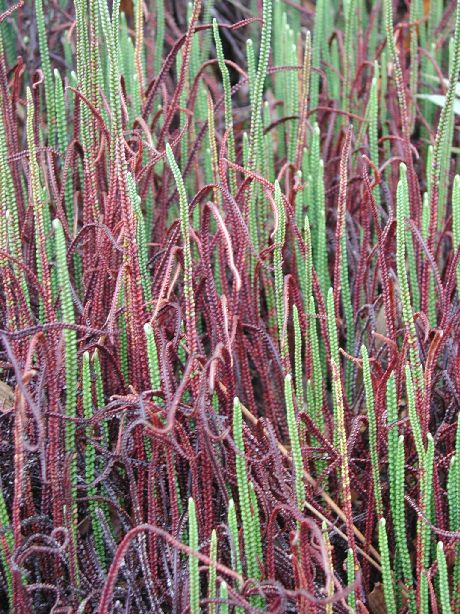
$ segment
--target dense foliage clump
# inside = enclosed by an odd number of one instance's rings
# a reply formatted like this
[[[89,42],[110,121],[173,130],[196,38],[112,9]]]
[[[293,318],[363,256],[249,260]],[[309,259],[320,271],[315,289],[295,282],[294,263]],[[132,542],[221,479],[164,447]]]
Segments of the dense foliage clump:
[[[196,0],[191,4],[172,0],[0,0],[0,611],[18,614],[77,613],[381,612],[419,614],[460,612],[460,211],[459,138],[460,6],[453,0],[315,0]]]

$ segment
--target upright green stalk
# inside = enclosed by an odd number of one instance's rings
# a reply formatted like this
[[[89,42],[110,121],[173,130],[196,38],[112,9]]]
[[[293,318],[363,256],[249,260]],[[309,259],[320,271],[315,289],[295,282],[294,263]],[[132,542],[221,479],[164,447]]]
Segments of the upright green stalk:
[[[411,25],[410,30],[410,92],[417,92],[418,72],[419,63],[418,60],[418,29],[417,20],[423,20],[423,9],[421,12],[421,2],[415,0],[410,3],[410,21]],[[415,121],[415,98],[411,102],[411,125],[413,129]]]
[[[335,312],[333,288],[330,288],[327,297],[327,324],[330,348],[330,355],[331,364],[334,363],[340,369],[339,343],[338,338],[337,324]],[[334,420],[336,423],[336,415]]]
[[[62,167],[63,167],[68,144],[67,139],[67,134],[64,91],[62,81],[59,73],[56,68],[54,72],[55,86],[55,100],[56,122],[56,138],[59,150],[62,157]],[[72,233],[74,229],[74,206],[72,173],[68,172],[64,189],[64,198],[68,226]]]
[[[340,372],[334,360],[332,360],[331,366],[332,374],[333,398],[335,413],[334,428],[334,432],[337,432],[336,445],[339,453],[340,463],[339,477],[342,502],[345,510],[348,540],[351,548],[353,549],[354,543],[354,529],[351,522],[352,516],[352,508],[350,484],[350,475],[348,457],[347,439],[344,410],[343,395]]]
[[[56,219],[52,222],[55,233],[57,266],[59,286],[59,293],[61,301],[62,319],[63,323],[70,324],[75,324],[74,310],[70,278],[67,263],[66,248],[64,234],[60,220]],[[76,399],[78,372],[77,365],[77,350],[76,331],[71,328],[65,328],[63,333],[65,344],[65,364],[66,386],[66,414],[70,419],[76,416]],[[75,424],[72,420],[66,421],[66,451],[69,453],[75,453]]]
[[[285,240],[286,222],[286,217],[281,190],[279,183],[275,181],[275,203],[278,217],[278,221],[275,233],[275,246],[273,259],[274,263],[275,292],[278,332],[281,356],[285,356],[287,351],[287,345],[285,341],[283,332],[285,315],[284,310],[284,280],[282,266],[282,254]]]
[[[144,325],[144,331],[146,339],[147,354],[150,378],[150,384],[153,390],[158,390],[161,388],[160,371],[158,355],[154,332],[149,322]]]
[[[457,426],[455,442],[455,453],[451,460],[449,469],[447,487],[449,510],[449,526],[451,531],[458,531],[460,528],[460,418],[457,418]],[[453,575],[453,590],[452,592],[455,597],[454,605],[458,608],[460,600],[460,543],[457,543],[455,547],[456,554]]]
[[[10,166],[8,162],[8,149],[7,136],[4,116],[3,111],[0,115],[0,246],[4,251],[8,251],[16,258],[22,262],[22,252],[19,221],[18,211],[13,178]],[[30,311],[30,302],[29,291],[26,278],[23,271],[16,265],[12,265],[16,276],[20,281],[22,291]],[[1,258],[0,262],[4,266],[8,266],[7,261]],[[0,55],[4,53],[0,37]],[[0,95],[0,105],[3,106],[4,102]]]
[[[30,187],[30,194],[29,198],[33,209],[34,217],[35,244],[37,276],[45,291],[45,296],[43,300],[40,296],[39,309],[39,317],[40,321],[44,322],[46,318],[52,317],[51,304],[51,281],[48,263],[46,245],[46,223],[44,210],[46,206],[43,199],[43,192],[40,181],[40,169],[38,164],[34,133],[34,109],[31,91],[28,87],[27,92],[27,104],[28,108],[27,121],[27,142],[29,151]]]
[[[189,554],[189,596],[190,614],[200,614],[200,598],[199,575],[199,562],[194,554]],[[188,504],[189,530],[189,547],[195,551],[197,551],[199,546],[198,535],[198,527],[194,500],[189,497]]]
[[[253,527],[253,531],[256,542],[256,548],[259,562],[263,560],[263,548],[261,534],[262,529],[261,528],[260,515],[259,506],[256,493],[252,480],[249,484],[249,492],[250,496],[251,508]]]
[[[167,159],[176,183],[179,195],[179,208],[181,235],[183,243],[184,263],[184,286],[186,331],[190,344],[189,352],[192,353],[196,350],[195,331],[195,306],[193,290],[193,275],[190,236],[190,231],[189,210],[186,192],[184,182],[170,145],[166,143],[166,153]]]
[[[409,551],[407,537],[407,527],[405,513],[405,460],[404,435],[399,435],[398,442],[396,464],[395,468],[393,505],[391,509],[398,556],[404,584],[409,602],[409,610],[411,614],[416,614],[417,610],[416,607],[415,594],[413,589],[412,566]]]
[[[248,577],[255,579],[259,579],[260,575],[257,557],[257,543],[258,539],[255,533],[256,528],[254,525],[252,513],[245,456],[245,448],[243,438],[243,426],[241,405],[238,398],[235,397],[233,407],[233,434],[236,451],[236,469],[239,500],[242,523]]]
[[[302,512],[305,501],[305,489],[303,477],[304,468],[297,424],[294,408],[292,385],[292,377],[290,373],[285,377],[284,384],[284,390],[287,413],[287,420],[294,467],[295,487],[296,497],[298,509]]]
[[[453,182],[452,203],[452,222],[453,244],[454,249],[457,250],[460,248],[460,175],[456,175]],[[456,273],[457,285],[457,294],[460,298],[460,262],[459,262]]]
[[[369,442],[373,481],[373,487],[376,506],[376,513],[380,518],[383,514],[383,508],[381,488],[377,441],[378,435],[374,403],[374,395],[370,369],[369,358],[367,349],[363,344],[361,351],[363,362],[363,376],[366,400],[369,430]]]
[[[239,539],[239,535],[236,511],[234,500],[230,498],[228,506],[227,519],[229,531],[234,548],[230,548],[232,569],[241,575],[243,572],[241,560]]]
[[[295,385],[295,392],[298,404],[300,405],[300,409],[302,409],[304,399],[303,382],[302,355],[302,337],[300,328],[300,324],[298,312],[296,305],[293,305],[293,312],[294,336],[294,363]]]
[[[41,64],[44,78],[45,96],[48,125],[48,137],[50,145],[55,145],[55,124],[54,87],[47,39],[42,0],[35,0],[35,8]]]
[[[368,123],[368,133],[370,158],[377,168],[379,168],[378,134],[379,106],[378,96],[379,84],[379,67],[378,62],[374,62],[374,74],[371,85],[369,100],[367,111]],[[380,205],[380,189],[377,185],[373,192],[374,198],[377,205]]]
[[[437,545],[437,558],[439,577],[439,588],[442,614],[453,614],[450,604],[449,587],[449,578],[443,542],[439,541]]]
[[[460,70],[460,3],[457,4],[454,40],[451,58],[449,76],[449,83],[444,104],[442,108],[435,139],[431,172],[430,184],[431,188],[430,201],[430,231],[428,239],[428,245],[432,250],[434,241],[434,234],[439,224],[438,215],[438,209],[441,183],[447,171],[446,164],[450,164],[450,155],[445,156],[443,151],[446,147],[450,150],[452,144],[447,138],[449,128],[449,124],[454,111],[453,104],[454,106],[456,88],[458,77]]]
[[[135,61],[138,85],[139,99],[142,99],[144,86],[144,39],[143,16],[143,4],[142,0],[136,0],[135,5],[135,22],[136,34],[135,57]]]
[[[389,614],[397,614],[394,590],[393,585],[393,578],[391,570],[390,556],[386,528],[386,522],[384,518],[381,518],[379,522],[379,530],[378,535],[379,547],[381,556],[382,574],[386,611]]]
[[[263,12],[262,17],[263,21],[258,63],[254,88],[251,103],[250,140],[249,161],[251,170],[257,170],[258,166],[262,161],[258,160],[257,151],[258,135],[261,135],[262,123],[262,108],[263,92],[269,60],[271,35],[272,31],[272,0],[263,0]],[[259,245],[256,203],[257,192],[251,186],[249,198],[249,227],[251,239],[257,251]]]
[[[410,366],[406,364],[405,369],[406,388],[409,419],[417,453],[418,456],[419,466],[422,466],[425,454],[422,432],[418,415],[416,409],[416,405],[415,394],[412,377]]]
[[[233,115],[232,110],[231,87],[230,76],[229,71],[226,65],[217,21],[214,17],[213,22],[213,29],[217,60],[222,77],[222,81],[224,93],[224,110],[225,128],[228,132],[227,143],[228,155],[228,159],[233,162],[235,161],[235,145],[233,129]],[[237,190],[236,181],[236,175],[234,169],[229,169],[229,177],[230,187],[232,194],[236,194]]]
[[[101,366],[98,352],[99,351],[95,350],[92,356],[92,360],[95,378],[95,389],[96,409],[101,409],[104,405],[104,389]],[[108,449],[109,445],[109,430],[108,425],[106,420],[102,422],[101,428],[104,444]]]
[[[323,296],[326,297],[330,282],[328,267],[327,242],[326,217],[326,207],[324,181],[324,165],[323,160],[319,160],[318,171],[316,183],[317,215],[316,254],[315,266],[318,276]]]
[[[120,99],[120,75],[118,45],[119,0],[115,1],[111,21],[108,6],[106,0],[98,0],[100,19],[103,33],[106,41],[109,72],[109,93],[111,116],[112,154],[113,157],[118,138],[121,138],[122,132],[122,119]]]
[[[211,600],[215,599],[217,595],[217,589],[216,585],[217,571],[215,566],[210,565],[208,575],[208,598],[210,601],[208,610],[209,614],[215,614],[216,610],[216,605]],[[217,559],[217,534],[214,528],[211,533],[210,552],[210,559],[215,562]]]
[[[305,215],[304,220],[304,231],[305,255],[303,265],[303,274],[300,281],[303,293],[304,305],[305,311],[308,311],[310,307],[310,299],[312,295],[312,282],[313,270],[312,247],[312,239],[309,219],[308,215]]]
[[[322,410],[323,402],[323,380],[321,362],[320,350],[318,338],[316,310],[314,298],[310,296],[310,307],[308,317],[309,326],[308,331],[308,341],[311,353],[312,367],[312,377],[311,382],[314,404],[313,408],[308,408],[317,427],[324,433],[324,418]]]
[[[220,587],[219,595],[219,599],[224,603],[219,603],[219,614],[228,614],[229,610],[228,601],[227,603],[228,597],[228,589],[226,581],[222,581]],[[238,614],[238,610],[241,610],[241,608],[235,608],[235,613]]]
[[[396,84],[398,102],[400,109],[403,137],[409,142],[410,133],[409,131],[407,103],[405,90],[403,86],[403,77],[399,55],[394,38],[393,29],[393,0],[384,0],[385,30],[388,50],[393,66],[394,76]]]
[[[67,418],[65,425],[65,452],[71,457],[70,464],[71,500],[70,522],[73,532],[75,572],[78,578],[78,563],[76,551],[76,540],[77,502],[76,504],[77,486],[76,425],[74,421],[76,414],[78,371],[77,358],[77,334],[73,328],[65,328],[63,332],[64,340],[65,364],[65,387],[66,391],[65,406],[65,414]],[[62,316],[62,322],[66,324],[75,324],[74,310],[69,272],[67,266],[67,253],[63,229],[59,219],[54,219],[53,224],[55,235],[57,268]]]
[[[345,18],[345,22],[344,43],[345,51],[343,60],[344,64],[343,95],[343,110],[348,112],[350,105],[350,100],[351,84],[354,66],[354,55],[355,43],[353,23],[354,23],[354,14],[357,8],[355,0],[343,0],[343,10]]]
[[[407,331],[408,337],[409,354],[411,365],[415,378],[416,387],[423,395],[423,370],[418,352],[416,328],[412,309],[411,296],[407,275],[407,271],[405,258],[407,241],[406,243],[405,219],[409,211],[408,201],[409,197],[407,181],[406,166],[402,163],[400,166],[400,179],[397,187],[396,224],[396,264],[397,272],[400,288],[403,321]]]
[[[316,7],[313,35],[312,48],[312,66],[311,89],[311,109],[315,109],[318,105],[319,95],[319,71],[321,64],[321,57],[323,50],[325,47],[324,43],[327,38],[325,35],[324,20],[324,13],[328,9],[326,0],[318,0]]]
[[[352,585],[355,581],[355,565],[353,553],[352,549],[349,548],[347,551],[346,565],[347,577],[347,582],[348,586]],[[355,612],[356,604],[356,598],[355,591],[352,591],[349,595],[347,599],[347,603],[350,608]]]
[[[419,517],[417,523],[417,539],[418,555],[420,558],[421,567],[418,571],[419,575],[418,598],[418,610],[421,614],[429,613],[429,591],[427,574],[430,566],[430,544],[429,542],[431,530],[424,517]],[[431,522],[433,465],[434,459],[434,440],[430,432],[427,435],[427,448],[424,456],[421,479],[421,508],[428,521]]]
[[[95,499],[97,492],[96,486],[89,486],[87,492],[92,529],[94,536],[95,548],[101,565],[106,568],[106,560],[102,529],[97,514],[97,503]],[[90,367],[90,359],[89,352],[85,351],[83,355],[82,374],[82,395],[83,415],[86,421],[89,423],[93,415],[92,389]],[[95,465],[96,455],[96,450],[92,442],[94,437],[93,428],[88,424],[85,431],[86,437],[85,460],[85,479],[87,484],[91,484],[96,478],[96,469]]]

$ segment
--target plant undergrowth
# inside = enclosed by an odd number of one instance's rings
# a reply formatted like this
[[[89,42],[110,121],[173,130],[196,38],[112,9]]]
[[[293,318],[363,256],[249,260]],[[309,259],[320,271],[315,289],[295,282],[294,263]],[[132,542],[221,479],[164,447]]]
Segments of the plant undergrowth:
[[[419,614],[460,612],[460,183],[457,92],[460,67],[460,6],[455,1],[277,0],[175,2],[171,0],[0,0],[0,611],[18,613],[110,613],[378,612]]]

